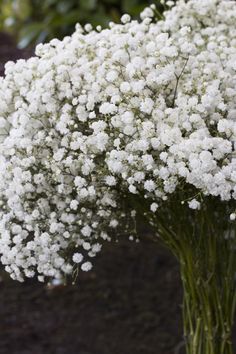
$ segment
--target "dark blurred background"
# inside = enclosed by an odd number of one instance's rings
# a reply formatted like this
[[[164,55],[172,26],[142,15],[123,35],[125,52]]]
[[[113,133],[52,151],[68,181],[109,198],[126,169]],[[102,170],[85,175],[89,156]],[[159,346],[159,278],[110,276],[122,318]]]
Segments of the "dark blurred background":
[[[96,260],[92,272],[81,274],[76,285],[52,287],[32,281],[27,281],[22,284],[12,281],[0,268],[0,354],[183,354],[183,347],[181,313],[181,299],[182,295],[177,262],[169,252],[159,245],[150,241],[147,232],[144,230],[141,242],[137,243],[124,239],[117,243],[107,244]],[[0,75],[4,75],[4,63],[9,60],[15,60],[19,58],[27,58],[33,53],[33,49],[37,43],[49,40],[54,37],[61,38],[72,33],[76,22],[98,24],[106,27],[109,21],[118,22],[121,14],[128,12],[135,17],[151,2],[139,0],[79,0],[0,0]]]
[[[134,17],[138,17],[139,13],[147,6],[155,1],[143,0],[53,0],[0,0],[0,30],[13,34],[17,41],[18,47],[22,49],[30,45],[34,45],[40,42],[47,41],[55,37],[61,38],[72,33],[77,22],[83,24],[90,23],[94,26],[100,25],[105,28],[110,21],[119,22],[120,18],[123,13],[128,13]],[[158,8],[161,12],[163,7],[156,1]]]

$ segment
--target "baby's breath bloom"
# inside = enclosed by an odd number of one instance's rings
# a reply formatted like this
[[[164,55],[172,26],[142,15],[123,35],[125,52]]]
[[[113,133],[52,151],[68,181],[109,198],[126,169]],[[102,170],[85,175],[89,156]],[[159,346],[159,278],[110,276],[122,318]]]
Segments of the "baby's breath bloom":
[[[195,191],[186,204],[193,209],[199,209],[201,204],[193,195],[201,195],[201,201],[209,196],[231,202],[236,199],[236,159],[235,152],[236,130],[236,29],[236,2],[228,0],[179,0],[174,7],[172,0],[166,3],[171,7],[157,23],[153,17],[157,11],[155,6],[148,7],[141,13],[141,21],[133,20],[127,14],[122,16],[120,24],[110,23],[109,29],[93,28],[89,23],[83,28],[77,24],[74,34],[60,41],[55,39],[47,44],[37,46],[35,58],[6,63],[5,77],[0,79],[0,247],[1,262],[14,280],[19,280],[36,275],[41,282],[48,278],[62,279],[64,275],[73,273],[74,265],[80,263],[80,269],[87,271],[92,267],[89,259],[99,253],[103,240],[111,240],[126,219],[131,219],[132,226],[127,225],[128,234],[132,234],[135,215],[132,201],[141,196],[147,206],[146,214],[154,216],[171,197],[182,188],[189,186]],[[230,219],[235,220],[235,213],[231,213]],[[128,211],[123,209],[126,199]]]
[[[92,269],[92,265],[91,262],[86,262],[81,265],[81,269],[86,272]]]
[[[195,199],[192,199],[192,200],[188,202],[189,208],[194,209],[200,209],[201,204],[200,203],[200,202]]]
[[[80,253],[74,253],[73,257],[72,258],[73,262],[77,263],[81,263],[83,259],[83,255]]]

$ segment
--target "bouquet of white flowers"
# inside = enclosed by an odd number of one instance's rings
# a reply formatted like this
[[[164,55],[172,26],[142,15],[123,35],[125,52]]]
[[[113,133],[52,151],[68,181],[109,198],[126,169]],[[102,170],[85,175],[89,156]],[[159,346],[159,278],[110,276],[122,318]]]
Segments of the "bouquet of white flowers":
[[[230,336],[236,300],[234,279],[236,267],[235,241],[236,179],[236,155],[235,151],[236,127],[236,3],[229,0],[180,0],[161,17],[154,5],[141,12],[141,22],[131,20],[128,14],[121,18],[122,24],[110,23],[109,29],[93,28],[88,24],[83,28],[78,24],[75,33],[61,41],[54,39],[49,44],[39,45],[34,58],[6,64],[5,77],[0,79],[0,244],[1,261],[13,279],[23,281],[24,277],[37,276],[40,282],[51,278],[60,279],[68,274],[77,274],[80,269],[87,271],[92,267],[91,259],[100,251],[103,240],[111,240],[123,231],[136,238],[136,222],[141,214],[153,228],[153,234],[165,243],[180,261],[184,290],[184,322],[187,354],[232,354]]]

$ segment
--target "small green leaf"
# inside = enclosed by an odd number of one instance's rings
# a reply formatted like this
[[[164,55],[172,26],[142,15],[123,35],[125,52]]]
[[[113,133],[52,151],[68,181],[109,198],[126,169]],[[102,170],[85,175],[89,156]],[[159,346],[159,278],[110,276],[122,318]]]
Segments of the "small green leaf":
[[[122,11],[131,14],[132,14],[134,10],[135,12],[135,8],[138,4],[138,0],[122,0]]]
[[[22,21],[23,21],[29,18],[31,14],[31,8],[30,1],[28,0],[14,0],[12,3],[12,14],[17,18]]]
[[[65,1],[59,1],[56,8],[57,8],[57,11],[61,14],[65,14],[71,9],[73,4],[71,3],[73,2],[69,1],[63,0]]]
[[[30,44],[31,44],[34,39],[39,36],[44,27],[44,24],[42,23],[35,23],[37,22],[30,24],[24,26],[20,32],[19,37],[20,39],[18,43],[18,48],[22,49],[26,47]]]
[[[97,4],[97,1],[95,0],[80,0],[80,3],[79,1],[81,9],[90,10],[90,11],[95,9]]]

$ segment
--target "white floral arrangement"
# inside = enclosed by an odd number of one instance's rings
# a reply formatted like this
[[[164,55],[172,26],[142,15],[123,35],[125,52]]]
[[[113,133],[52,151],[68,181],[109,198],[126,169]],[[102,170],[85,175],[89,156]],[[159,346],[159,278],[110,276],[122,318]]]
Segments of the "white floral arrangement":
[[[168,9],[161,15],[154,4],[141,12],[141,21],[132,20],[128,14],[122,15],[121,24],[110,23],[108,29],[77,26],[74,34],[60,41],[56,39],[36,48],[36,57],[6,64],[5,77],[0,80],[0,260],[11,277],[19,281],[36,276],[41,281],[59,283],[68,276],[75,280],[80,270],[89,271],[92,267],[92,259],[101,249],[103,242],[118,238],[126,232],[131,240],[136,239],[140,218],[145,218],[151,227],[154,239],[160,238],[179,260],[184,293],[183,306],[184,342],[187,354],[232,354],[231,330],[236,306],[236,222],[236,2],[229,0],[179,0],[176,4],[167,0]]]
[[[22,282],[25,277],[37,276],[40,282],[50,278],[59,279],[79,269],[87,271],[92,268],[91,259],[100,251],[103,240],[110,240],[123,231],[123,224],[128,223],[128,231],[133,237],[135,220],[135,197],[143,199],[146,208],[144,212],[153,224],[152,218],[178,190],[187,188],[192,191],[187,200],[181,201],[198,212],[206,199],[212,197],[231,202],[228,219],[235,220],[236,178],[236,156],[235,151],[236,129],[236,1],[225,0],[179,0],[175,7],[169,2],[170,7],[158,21],[154,17],[160,17],[154,4],[141,13],[141,22],[131,19],[129,15],[122,16],[120,24],[111,23],[107,29],[77,26],[73,35],[60,41],[56,39],[47,44],[36,46],[36,57],[6,64],[5,77],[0,79],[0,244],[1,262],[12,278]],[[129,204],[126,212],[125,201]]]

